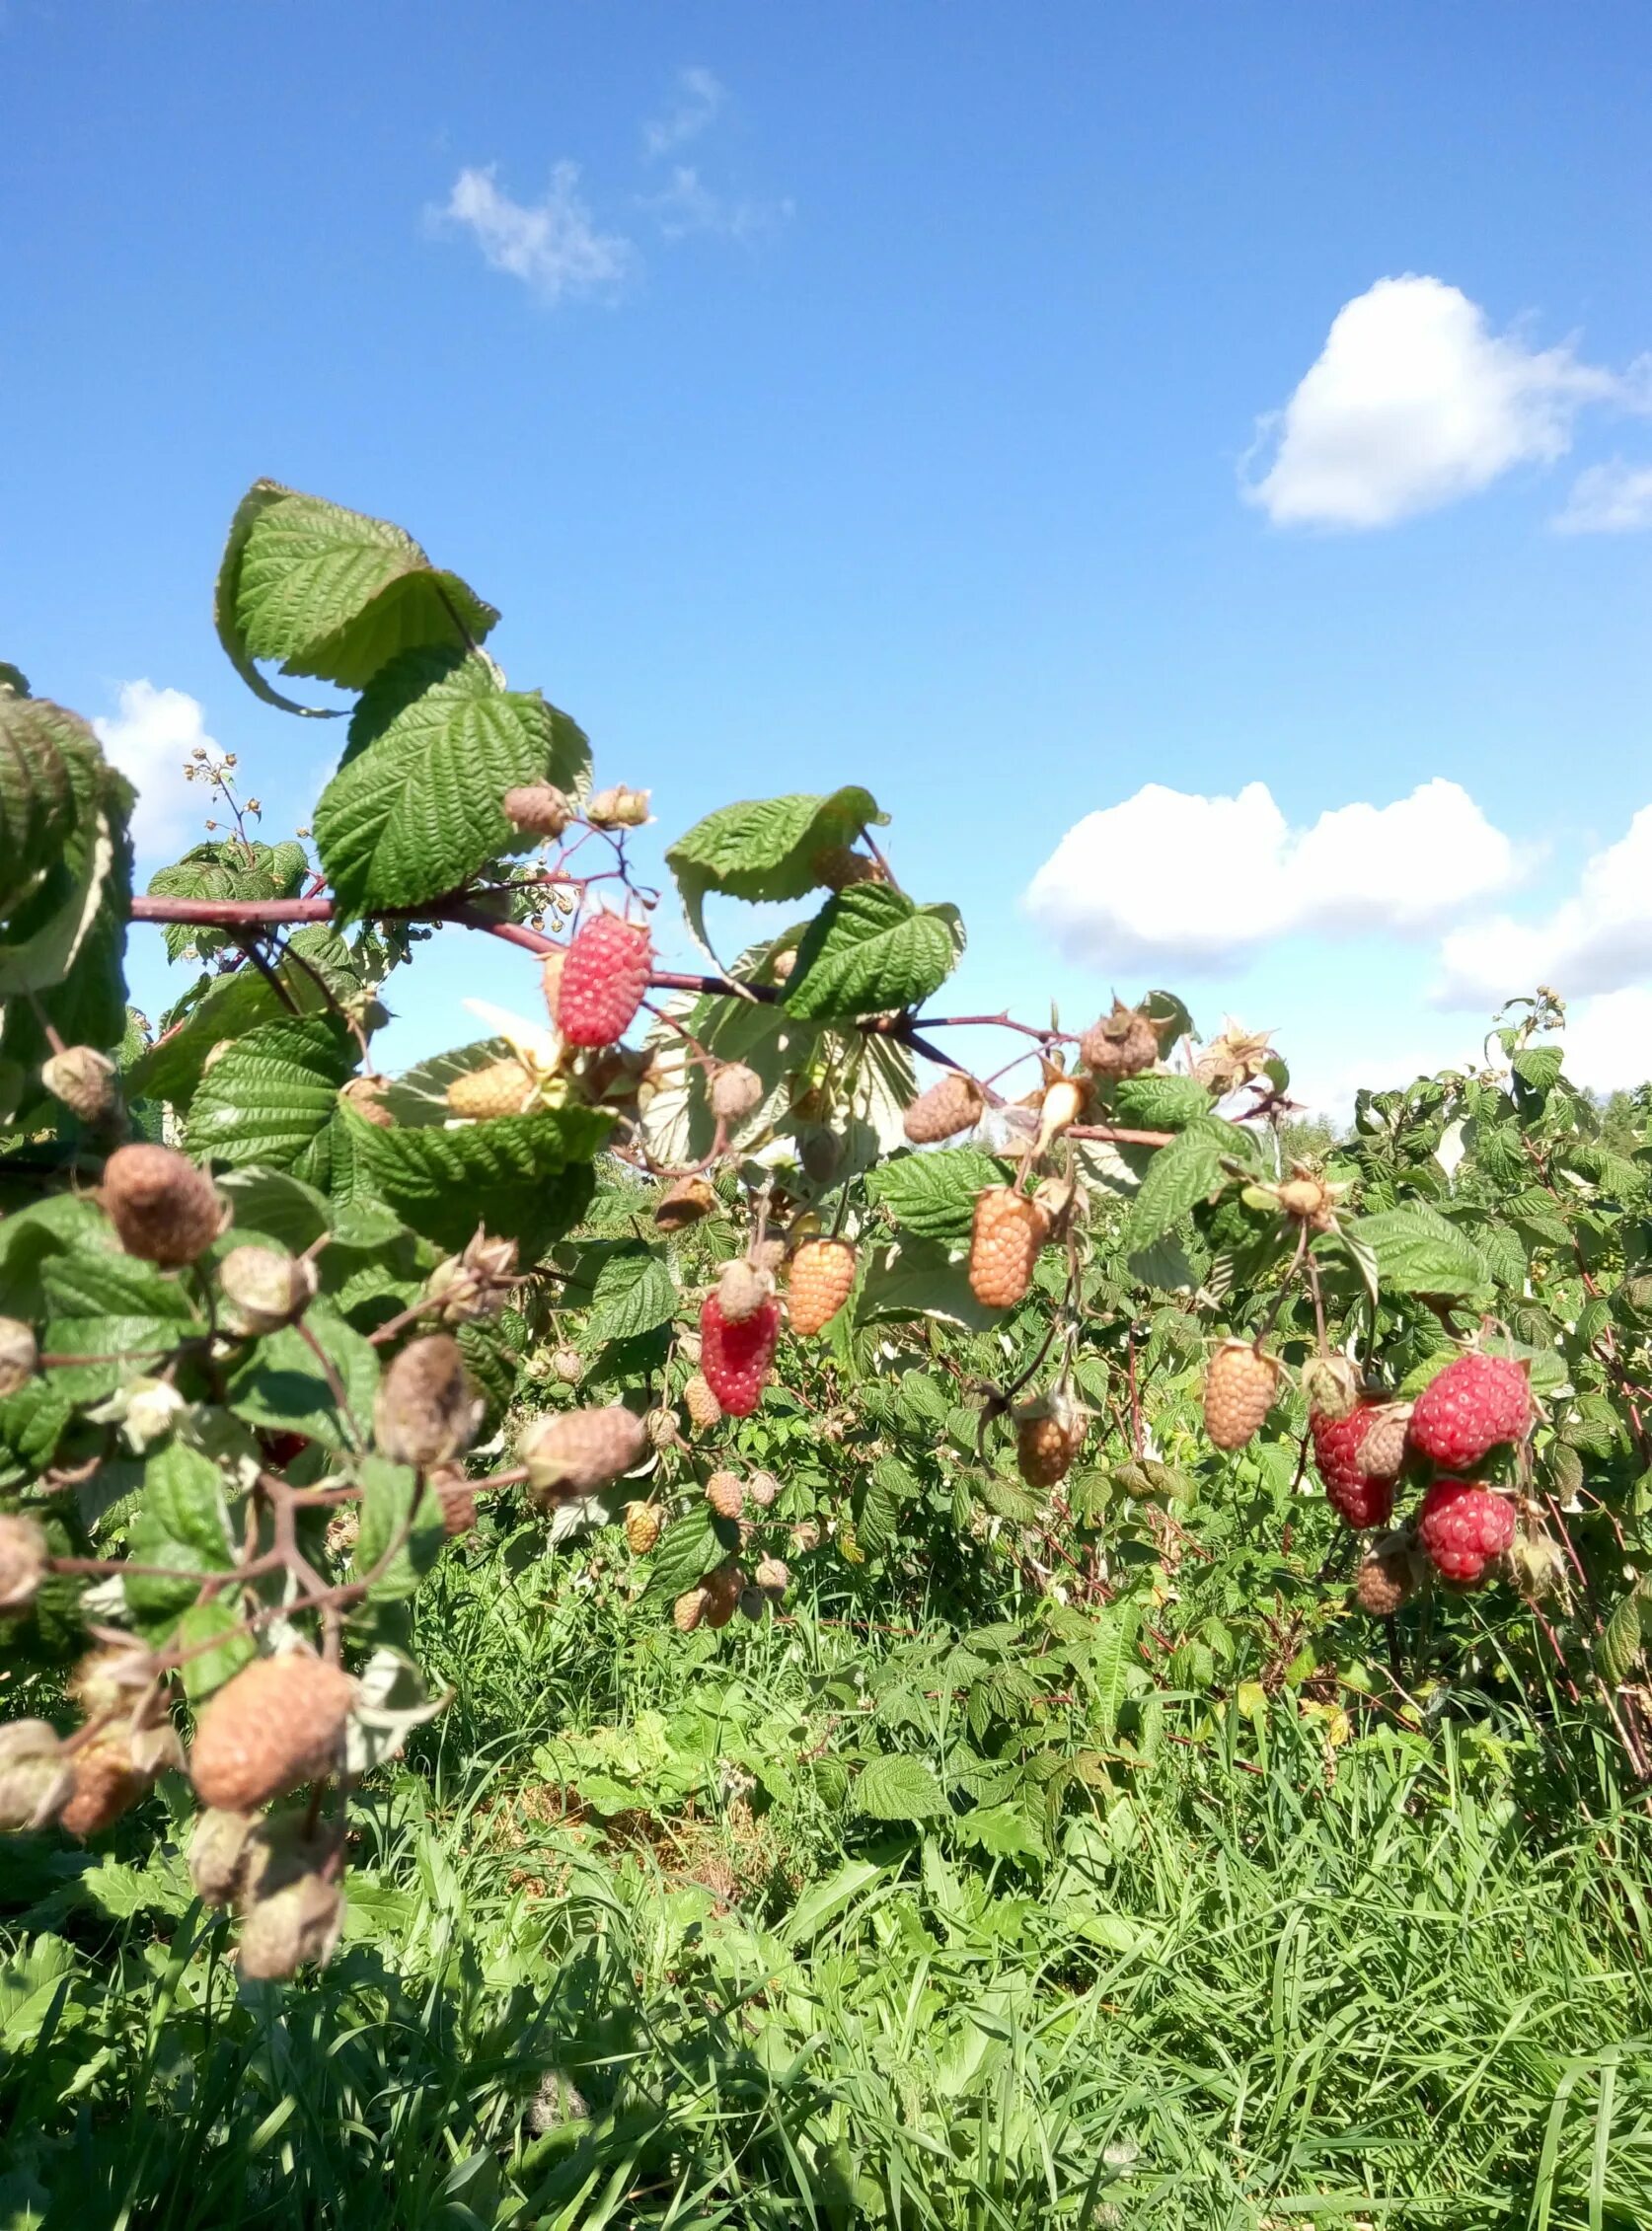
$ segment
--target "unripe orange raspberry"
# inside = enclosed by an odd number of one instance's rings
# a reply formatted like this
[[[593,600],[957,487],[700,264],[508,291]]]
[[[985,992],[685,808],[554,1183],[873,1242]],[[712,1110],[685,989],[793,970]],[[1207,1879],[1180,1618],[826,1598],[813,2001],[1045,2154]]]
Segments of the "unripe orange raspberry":
[[[731,1521],[739,1519],[744,1507],[744,1496],[741,1484],[736,1475],[727,1471],[716,1471],[707,1481],[705,1491],[707,1500],[713,1512],[720,1518]]]
[[[25,1610],[32,1602],[47,1573],[49,1549],[46,1536],[38,1521],[26,1514],[0,1513],[0,1615]]]
[[[85,1045],[70,1047],[47,1060],[41,1069],[41,1081],[46,1089],[84,1123],[96,1124],[117,1113],[121,1103],[114,1063],[105,1054]]]
[[[744,1258],[736,1258],[725,1265],[718,1278],[717,1301],[723,1317],[732,1323],[742,1323],[753,1316],[774,1294],[775,1284],[772,1273],[758,1269]]]
[[[619,1404],[541,1417],[528,1426],[518,1441],[518,1454],[529,1473],[530,1493],[541,1507],[594,1493],[642,1463],[649,1448],[642,1417]]]
[[[396,1119],[384,1102],[389,1080],[380,1076],[364,1074],[348,1080],[339,1090],[338,1099],[375,1128],[387,1129],[396,1128]]]
[[[1073,1078],[1058,1076],[1048,1083],[1042,1095],[1039,1108],[1039,1124],[1035,1152],[1042,1153],[1083,1116],[1088,1096],[1086,1085]]]
[[[1110,1013],[1093,1024],[1081,1041],[1081,1057],[1094,1078],[1110,1080],[1131,1077],[1153,1068],[1159,1060],[1159,1041],[1154,1025],[1145,1013],[1125,1007],[1116,998]]]
[[[523,1110],[535,1091],[535,1078],[523,1061],[507,1057],[451,1079],[445,1091],[446,1106],[453,1115],[476,1120],[485,1120],[517,1114]]]
[[[688,1634],[698,1628],[705,1617],[710,1604],[709,1592],[703,1587],[697,1587],[676,1598],[673,1607],[673,1623],[679,1633]]]
[[[256,1812],[277,1796],[336,1771],[345,1725],[355,1698],[357,1684],[341,1668],[298,1650],[253,1661],[212,1696],[201,1714],[189,1762],[190,1779],[201,1802],[217,1809],[241,1813]]]
[[[757,1471],[746,1483],[746,1499],[758,1509],[766,1510],[772,1507],[778,1498],[780,1491],[780,1482],[768,1471]]]
[[[915,1145],[936,1143],[955,1136],[958,1132],[972,1128],[982,1119],[986,1106],[985,1094],[973,1078],[961,1072],[950,1072],[928,1089],[904,1112],[903,1127],[907,1139]]]
[[[38,1368],[38,1350],[35,1334],[29,1325],[18,1319],[0,1316],[0,1400],[18,1392]]]
[[[382,1454],[420,1470],[449,1461],[464,1452],[480,1424],[486,1406],[470,1381],[457,1341],[449,1334],[430,1334],[413,1340],[391,1362],[375,1400],[374,1436]]]
[[[717,1208],[715,1190],[703,1175],[676,1180],[660,1197],[654,1208],[654,1221],[659,1228],[668,1232],[686,1228],[712,1215]]]
[[[1270,1410],[1276,1393],[1280,1369],[1278,1362],[1249,1342],[1235,1339],[1224,1342],[1210,1361],[1204,1386],[1204,1414],[1207,1433],[1217,1448],[1237,1451],[1251,1440]]]
[[[1048,1231],[1042,1210],[1011,1186],[988,1187],[976,1199],[968,1266],[969,1283],[976,1299],[986,1307],[1000,1309],[1012,1306],[1023,1299],[1031,1284],[1038,1253]]]
[[[663,1519],[655,1505],[638,1503],[629,1506],[625,1521],[625,1534],[629,1548],[635,1555],[645,1555],[652,1551],[659,1539],[663,1528]]]
[[[721,1406],[705,1376],[697,1373],[688,1379],[683,1390],[683,1397],[692,1425],[701,1430],[709,1430],[720,1423],[723,1415]]]
[[[1299,1169],[1277,1187],[1280,1208],[1288,1215],[1309,1225],[1312,1228],[1321,1230],[1329,1228],[1333,1221],[1332,1213],[1334,1197],[1324,1181],[1312,1173]]]
[[[790,1325],[795,1334],[806,1337],[821,1331],[850,1297],[856,1274],[855,1248],[843,1239],[821,1238],[806,1241],[792,1257],[788,1278],[788,1302]]]
[[[207,1175],[184,1155],[163,1146],[135,1144],[118,1148],[106,1162],[101,1197],[125,1251],[165,1267],[178,1267],[195,1261],[223,1230],[228,1215]]]
[[[1396,1402],[1374,1407],[1364,1432],[1353,1450],[1353,1461],[1357,1470],[1368,1478],[1391,1480],[1397,1476],[1405,1460],[1412,1406],[1409,1402]]]
[[[508,788],[501,799],[503,814],[518,828],[536,835],[557,838],[563,833],[575,817],[576,808],[562,790],[546,782]]]
[[[734,1063],[720,1066],[713,1077],[709,1093],[710,1106],[714,1117],[728,1124],[737,1124],[756,1112],[765,1099],[765,1088],[759,1076],[746,1065]]]
[[[1067,1474],[1084,1443],[1085,1417],[1069,1397],[1058,1390],[1050,1396],[1028,1405],[1016,1415],[1017,1469],[1026,1485],[1045,1489],[1059,1483]]]

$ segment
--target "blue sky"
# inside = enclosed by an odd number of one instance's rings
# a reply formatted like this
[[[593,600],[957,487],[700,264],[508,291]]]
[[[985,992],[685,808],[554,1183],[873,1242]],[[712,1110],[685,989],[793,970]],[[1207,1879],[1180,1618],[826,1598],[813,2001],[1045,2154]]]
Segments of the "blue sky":
[[[1494,1000],[1544,977],[1576,1001],[1576,1064],[1603,1086],[1652,1069],[1652,789],[1645,734],[1652,544],[1652,302],[1645,284],[1652,18],[1637,5],[1121,5],[503,4],[0,0],[0,649],[144,770],[152,866],[188,841],[193,801],[170,772],[198,721],[240,760],[275,833],[306,817],[340,732],[267,711],[244,693],[211,635],[210,579],[233,503],[261,473],[399,520],[505,612],[492,645],[516,684],[542,686],[592,734],[600,779],[652,785],[660,842],[728,797],[865,781],[893,815],[892,855],[914,895],[961,903],[973,942],[948,1007],[1060,1007],[1078,1027],[1110,990],[1175,984],[1203,1023],[1272,1025],[1315,1101],[1474,1050]],[[396,1058],[470,1035],[462,992],[531,1008],[531,973],[442,939],[388,1043]],[[153,961],[134,980],[152,1009],[164,997]]]

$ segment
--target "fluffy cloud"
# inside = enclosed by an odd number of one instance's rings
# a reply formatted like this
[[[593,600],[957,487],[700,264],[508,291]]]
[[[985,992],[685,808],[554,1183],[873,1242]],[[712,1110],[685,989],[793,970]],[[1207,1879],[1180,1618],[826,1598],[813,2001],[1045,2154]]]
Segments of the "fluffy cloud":
[[[1580,361],[1569,344],[1534,351],[1516,337],[1491,333],[1484,312],[1457,288],[1429,275],[1384,278],[1337,313],[1319,356],[1283,409],[1259,423],[1257,449],[1270,457],[1266,472],[1242,491],[1277,524],[1377,528],[1477,491],[1519,463],[1550,464],[1568,451],[1577,409],[1594,401],[1638,406],[1644,401],[1644,366],[1626,379]]]
[[[1290,933],[1412,935],[1438,929],[1455,913],[1511,885],[1521,870],[1516,849],[1458,784],[1436,779],[1391,805],[1352,804],[1325,812],[1308,829],[1293,832],[1265,784],[1251,782],[1233,798],[1185,794],[1152,783],[1118,805],[1087,816],[1069,831],[1027,888],[1024,905],[1071,958],[1105,971],[1143,962],[1212,970],[1243,961],[1260,945]]]
[[[1557,531],[1570,534],[1630,532],[1652,526],[1652,468],[1634,468],[1615,458],[1611,463],[1592,466],[1578,476],[1565,506],[1552,522]]]
[[[1586,861],[1576,892],[1542,921],[1524,924],[1504,916],[1455,931],[1444,940],[1440,953],[1441,975],[1434,996],[1439,1005],[1483,1006],[1545,982],[1567,999],[1617,991],[1652,973],[1652,806],[1635,814],[1624,837]]]
[[[643,127],[643,149],[650,158],[658,158],[700,135],[713,120],[726,101],[726,90],[709,69],[691,66],[678,74],[676,103],[665,116],[647,121]]]
[[[1633,1087],[1652,1078],[1652,990],[1626,988],[1586,1000],[1569,1009],[1563,1040],[1566,1072],[1574,1080],[1599,1093]]]
[[[793,202],[730,199],[708,186],[695,166],[674,165],[669,186],[660,192],[639,197],[639,206],[654,219],[666,240],[676,240],[695,233],[713,234],[745,242],[773,231],[792,215]]]
[[[516,277],[549,304],[577,296],[612,297],[619,293],[635,268],[636,251],[624,235],[599,230],[578,190],[578,165],[565,160],[555,165],[547,191],[539,203],[525,204],[515,200],[495,185],[494,167],[462,169],[438,220],[471,230],[488,265]]]
[[[198,745],[216,754],[219,747],[205,729],[202,706],[193,697],[172,688],[158,689],[145,678],[120,684],[116,716],[93,719],[93,727],[110,761],[133,782],[138,794],[132,822],[133,846],[140,856],[176,852],[198,819],[203,797],[192,790],[183,771]]]

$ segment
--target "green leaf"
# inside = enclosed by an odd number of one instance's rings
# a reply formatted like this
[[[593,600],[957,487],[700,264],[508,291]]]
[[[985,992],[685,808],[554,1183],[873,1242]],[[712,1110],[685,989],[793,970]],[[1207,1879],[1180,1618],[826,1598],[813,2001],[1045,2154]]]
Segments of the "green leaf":
[[[1616,1605],[1594,1645],[1596,1670],[1610,1688],[1617,1688],[1629,1677],[1639,1658],[1642,1641],[1641,1606],[1636,1595],[1631,1593]]]
[[[184,1576],[176,1581],[129,1571],[121,1578],[126,1600],[135,1617],[153,1633],[157,1623],[165,1629],[195,1601],[202,1579],[233,1570],[235,1559],[222,1478],[216,1463],[176,1437],[146,1460],[139,1505],[127,1535],[133,1563],[164,1566]]]
[[[1528,1046],[1512,1055],[1510,1065],[1514,1075],[1536,1093],[1545,1093],[1560,1079],[1563,1063],[1563,1050],[1557,1046],[1543,1044]]]
[[[963,943],[961,923],[953,907],[918,908],[908,897],[888,886],[867,882],[835,894],[810,926],[798,947],[795,968],[785,989],[785,1004],[789,1014],[805,1019],[825,1020],[913,1007],[934,993],[951,972]]]
[[[697,937],[705,942],[704,899],[712,890],[751,902],[796,900],[822,881],[813,864],[819,855],[851,842],[864,828],[887,822],[868,790],[850,785],[825,797],[798,794],[729,805],[703,819],[670,849],[666,858],[677,880],[686,915]]]
[[[520,849],[521,835],[505,817],[500,800],[511,786],[548,781],[576,791],[589,776],[589,748],[579,728],[537,694],[505,691],[490,659],[452,650],[426,649],[401,655],[371,683],[351,719],[348,750],[315,809],[317,847],[343,916],[420,904],[459,887],[497,853]]]
[[[376,1192],[417,1232],[452,1252],[462,1247],[481,1223],[493,1236],[518,1238],[529,1260],[581,1216],[594,1184],[589,1162],[609,1135],[613,1117],[597,1109],[569,1108],[473,1123],[456,1129],[379,1130],[346,1109],[339,1113],[351,1147]]]
[[[371,1596],[393,1600],[415,1593],[445,1543],[440,1498],[427,1485],[421,1489],[413,1469],[372,1454],[363,1459],[359,1474],[362,1491],[359,1534],[352,1560],[352,1577],[356,1582],[371,1581]]]
[[[671,1320],[679,1301],[663,1251],[639,1244],[623,1246],[607,1254],[596,1277],[591,1310],[584,1328],[593,1344],[635,1338]]]
[[[903,1235],[897,1242],[873,1250],[857,1301],[857,1318],[860,1323],[927,1316],[956,1323],[972,1331],[984,1331],[998,1324],[1003,1313],[979,1303],[969,1286],[966,1263],[952,1260],[943,1242]]]
[[[79,1251],[116,1253],[113,1228],[98,1204],[85,1196],[61,1192],[38,1200],[0,1219],[0,1313],[31,1321],[45,1315],[47,1306],[42,1267],[51,1256]]]
[[[358,1438],[348,1430],[351,1419],[363,1441],[370,1429],[379,1376],[378,1354],[368,1341],[324,1303],[314,1302],[305,1313],[303,1327],[290,1325],[255,1341],[230,1372],[226,1389],[230,1408],[250,1424],[274,1430],[297,1432],[330,1448],[343,1447]],[[329,1383],[327,1371],[304,1336],[305,1329],[315,1338],[339,1383],[350,1413],[344,1419]]]
[[[82,1402],[101,1396],[136,1373],[153,1374],[186,1336],[201,1329],[188,1296],[180,1285],[146,1262],[122,1254],[55,1253],[40,1262],[40,1276],[48,1316],[41,1342],[42,1351],[110,1360],[60,1367],[51,1374],[53,1385]]]
[[[1007,1182],[1007,1166],[975,1148],[954,1148],[897,1156],[872,1170],[867,1181],[868,1197],[887,1211],[899,1226],[925,1238],[946,1241],[963,1241],[970,1235],[976,1197],[985,1189]]]
[[[354,1045],[342,1021],[329,1014],[260,1025],[233,1043],[200,1081],[189,1106],[188,1142],[196,1157],[229,1165],[297,1170],[302,1177],[315,1175],[316,1144],[337,1109],[338,1089],[354,1068]]]
[[[896,1538],[903,1511],[919,1496],[919,1484],[907,1467],[894,1456],[883,1456],[874,1463],[864,1484],[856,1521],[857,1541],[868,1554],[881,1555]]]
[[[697,1586],[728,1553],[708,1507],[702,1504],[669,1521],[647,1562],[647,1580],[640,1602],[648,1606],[665,1605]]]
[[[90,727],[78,715],[48,701],[0,694],[0,920],[8,917],[54,863],[84,814],[102,754]]]
[[[1119,1121],[1126,1126],[1154,1129],[1178,1129],[1211,1112],[1211,1094],[1196,1078],[1180,1074],[1146,1074],[1118,1080],[1113,1087],[1112,1107]]]
[[[1351,1236],[1372,1250],[1381,1287],[1391,1292],[1449,1297],[1466,1295],[1492,1286],[1491,1266],[1470,1239],[1446,1218],[1421,1203],[1411,1202],[1350,1222]]]
[[[235,1239],[258,1235],[293,1253],[302,1253],[333,1227],[330,1203],[318,1190],[286,1172],[249,1167],[228,1172],[219,1180],[219,1191],[232,1207]]]
[[[1138,1612],[1133,1605],[1113,1608],[1098,1629],[1091,1653],[1089,1673],[1094,1709],[1093,1729],[1103,1742],[1111,1742],[1116,1732],[1119,1714],[1129,1690],[1129,1673],[1134,1661],[1134,1645]]]
[[[233,520],[215,592],[215,618],[223,647],[249,686],[267,702],[297,713],[310,710],[277,694],[259,673],[255,660],[276,660],[285,674],[314,676],[358,691],[396,654],[410,649],[439,647],[467,650],[484,640],[499,617],[456,575],[433,568],[422,550],[401,528],[262,480],[249,490]]]
[[[862,1771],[855,1786],[857,1811],[869,1818],[890,1822],[910,1822],[943,1814],[947,1809],[944,1794],[932,1768],[923,1761],[897,1754],[870,1759]]]
[[[195,845],[178,861],[154,873],[148,887],[150,895],[184,899],[246,902],[297,896],[309,864],[303,847],[289,843],[275,848],[235,837]],[[191,948],[202,954],[223,949],[232,941],[228,932],[187,923],[167,924],[163,932],[169,958],[176,960]]]
[[[1185,1131],[1173,1144],[1156,1151],[1133,1200],[1124,1240],[1126,1254],[1143,1253],[1177,1225],[1222,1182],[1218,1139],[1202,1127]]]
[[[189,1604],[178,1622],[177,1643],[186,1654],[181,1671],[189,1702],[195,1708],[258,1655],[253,1637],[242,1629],[242,1615],[233,1594],[222,1594],[206,1602]]]

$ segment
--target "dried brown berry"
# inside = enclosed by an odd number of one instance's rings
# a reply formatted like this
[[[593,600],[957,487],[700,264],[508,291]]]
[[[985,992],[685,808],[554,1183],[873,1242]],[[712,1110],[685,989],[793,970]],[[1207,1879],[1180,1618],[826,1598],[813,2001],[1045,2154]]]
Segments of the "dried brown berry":
[[[619,1404],[541,1417],[530,1424],[518,1440],[518,1453],[529,1474],[530,1494],[541,1507],[594,1493],[642,1462],[649,1447],[641,1417]]]
[[[92,1740],[72,1755],[73,1789],[57,1815],[58,1823],[67,1833],[83,1838],[102,1832],[148,1791],[154,1776],[135,1767],[129,1740],[119,1732]]]
[[[58,1734],[43,1720],[22,1720],[0,1725],[0,1833],[38,1829],[53,1820],[74,1791],[73,1762],[64,1756]]]
[[[559,838],[575,818],[576,808],[563,791],[547,782],[508,788],[501,799],[503,813],[518,828],[540,836]]]
[[[195,1261],[223,1230],[228,1215],[207,1175],[184,1155],[160,1145],[134,1144],[116,1149],[105,1165],[101,1197],[125,1251],[165,1267],[178,1267]]]
[[[259,1826],[257,1816],[209,1807],[198,1816],[188,1846],[188,1865],[192,1887],[205,1904],[218,1909],[230,1905],[241,1893],[247,1868],[250,1841]]]
[[[249,1337],[270,1333],[296,1320],[314,1299],[320,1282],[315,1263],[263,1244],[249,1243],[232,1248],[219,1266],[219,1285],[228,1304],[227,1319],[231,1330]]]
[[[635,1555],[647,1555],[656,1545],[663,1528],[663,1521],[659,1509],[652,1504],[638,1503],[628,1507],[625,1523],[625,1533],[629,1548]]]
[[[705,1491],[707,1500],[713,1512],[720,1518],[731,1521],[740,1519],[744,1506],[744,1496],[741,1483],[736,1475],[727,1471],[718,1471],[712,1474],[706,1483]]]
[[[1067,1475],[1083,1445],[1086,1426],[1085,1413],[1059,1388],[1046,1397],[1028,1404],[1016,1413],[1016,1444],[1017,1469],[1025,1484],[1040,1489],[1056,1485]]]
[[[676,1598],[673,1607],[673,1622],[678,1631],[685,1634],[692,1632],[702,1623],[710,1604],[710,1597],[705,1587],[697,1587]]]
[[[825,848],[813,855],[810,866],[814,882],[835,892],[858,884],[883,882],[887,878],[876,861],[847,846]]]
[[[660,1197],[654,1209],[654,1221],[659,1228],[668,1232],[686,1228],[713,1214],[717,1206],[716,1195],[710,1181],[701,1175],[675,1181]]]
[[[701,1430],[708,1430],[720,1423],[723,1415],[721,1406],[704,1376],[697,1373],[688,1379],[683,1390],[683,1398],[693,1426]]]
[[[1048,1232],[1045,1218],[1036,1204],[1008,1185],[986,1188],[976,1199],[968,1266],[969,1283],[976,1299],[987,1308],[1007,1308],[1023,1299],[1031,1284],[1037,1256]]]
[[[761,1079],[755,1072],[743,1064],[733,1063],[720,1066],[713,1077],[709,1092],[710,1106],[714,1117],[727,1124],[738,1124],[757,1111],[765,1097],[765,1089]]]
[[[1203,1396],[1206,1431],[1216,1448],[1234,1451],[1245,1446],[1253,1437],[1271,1408],[1277,1388],[1280,1370],[1277,1360],[1263,1353],[1252,1343],[1237,1339],[1224,1342],[1213,1357],[1207,1370]]]
[[[15,1318],[0,1316],[0,1400],[19,1391],[38,1368],[38,1350],[35,1334],[29,1325]]]
[[[90,1046],[71,1046],[47,1060],[41,1069],[41,1081],[46,1089],[84,1123],[96,1124],[113,1117],[122,1105],[113,1061]]]
[[[677,1423],[674,1413],[665,1407],[657,1407],[644,1414],[644,1427],[649,1444],[656,1449],[667,1449],[673,1446],[679,1438]]]
[[[208,1807],[237,1812],[253,1812],[294,1788],[335,1771],[344,1728],[356,1694],[356,1683],[341,1668],[296,1649],[280,1656],[254,1660],[217,1691],[202,1710],[189,1761],[189,1774],[197,1795]]]
[[[820,1238],[806,1241],[793,1256],[788,1277],[788,1311],[793,1333],[807,1337],[819,1332],[843,1306],[853,1289],[856,1273],[855,1248],[842,1239]]]
[[[375,1401],[374,1434],[381,1452],[394,1460],[424,1470],[464,1453],[481,1422],[486,1404],[471,1383],[457,1340],[444,1332],[415,1338],[395,1358],[385,1376]]]
[[[474,1323],[496,1314],[519,1282],[519,1251],[514,1238],[491,1238],[480,1227],[459,1255],[441,1262],[426,1284],[426,1298],[440,1302],[438,1314],[446,1324]]]
[[[315,1873],[306,1873],[251,1904],[244,1915],[238,1953],[238,1971],[247,1979],[276,1981],[289,1979],[302,1965],[324,1965],[331,1957],[342,1928],[343,1896],[338,1885]]]
[[[1081,1057],[1093,1078],[1109,1080],[1132,1077],[1153,1068],[1159,1060],[1159,1038],[1151,1020],[1143,1011],[1127,1008],[1116,998],[1110,1013],[1093,1024],[1081,1040]]]
[[[817,1523],[811,1520],[799,1522],[792,1526],[790,1536],[793,1553],[804,1556],[819,1548],[822,1536],[821,1529]]]
[[[1363,1555],[1356,1578],[1355,1591],[1360,1607],[1373,1616],[1391,1617],[1416,1592],[1425,1577],[1426,1565],[1407,1534],[1397,1531],[1381,1535]]]
[[[745,1575],[737,1563],[730,1562],[716,1568],[703,1583],[708,1599],[706,1610],[706,1623],[714,1629],[725,1628],[737,1611],[741,1595],[746,1585]]]
[[[753,1316],[776,1292],[773,1273],[758,1270],[745,1258],[736,1258],[725,1265],[719,1275],[717,1286],[717,1299],[723,1317],[733,1323],[741,1323]]]
[[[973,1078],[961,1072],[950,1072],[928,1089],[904,1112],[903,1127],[907,1140],[916,1145],[937,1143],[973,1127],[981,1120],[986,1108],[985,1094]]]
[[[446,1106],[453,1115],[476,1120],[486,1120],[521,1113],[535,1092],[536,1078],[525,1063],[512,1057],[495,1061],[452,1079],[445,1091]]]
[[[40,1523],[27,1514],[0,1513],[0,1615],[24,1610],[32,1603],[48,1570],[49,1546]]]

